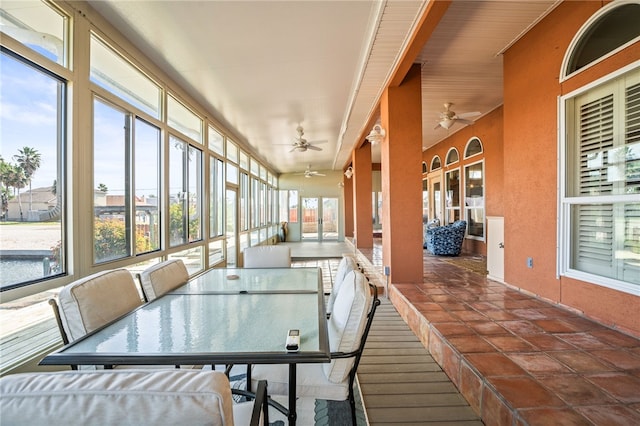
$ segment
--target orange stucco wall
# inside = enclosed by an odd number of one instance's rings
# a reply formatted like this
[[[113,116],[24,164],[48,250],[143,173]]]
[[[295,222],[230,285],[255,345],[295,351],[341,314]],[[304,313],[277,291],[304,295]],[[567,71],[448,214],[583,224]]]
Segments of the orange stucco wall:
[[[584,23],[603,6],[601,2],[584,1],[580,2],[564,2],[504,54],[504,164],[505,258],[505,282],[576,309],[598,320],[640,336],[640,316],[634,313],[640,312],[640,298],[600,286],[556,276],[557,250],[557,184],[558,180],[556,160],[558,153],[558,97],[639,58],[637,46],[606,60],[582,73],[574,82],[558,83],[563,59],[571,41]],[[529,269],[526,265],[526,257],[533,257],[534,267]]]
[[[563,59],[573,38],[585,22],[607,2],[583,1],[570,1],[560,5],[504,53],[504,106],[495,110],[423,153],[423,160],[429,165],[433,155],[438,154],[443,161],[449,147],[455,146],[462,155],[465,144],[473,136],[479,137],[485,149],[486,216],[505,216],[505,282],[509,284],[581,312],[603,323],[640,337],[640,297],[584,282],[557,276],[558,170],[558,97],[640,59],[640,42],[634,45],[562,83],[558,81]],[[466,241],[465,251],[486,254],[485,245]],[[533,258],[533,269],[526,266],[527,257]]]

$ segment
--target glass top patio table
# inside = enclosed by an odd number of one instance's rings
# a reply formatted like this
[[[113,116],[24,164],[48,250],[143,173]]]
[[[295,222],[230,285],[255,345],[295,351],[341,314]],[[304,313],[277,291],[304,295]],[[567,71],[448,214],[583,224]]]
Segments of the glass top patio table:
[[[40,365],[156,365],[247,363],[278,363],[329,362],[330,358],[321,275],[317,268],[246,269],[211,269],[182,287],[140,307],[108,325],[85,336],[46,356]],[[301,336],[300,351],[293,353],[285,352],[285,342],[288,329],[299,329]],[[240,279],[230,280],[224,278],[229,275],[238,275]],[[279,292],[278,282],[283,286]]]
[[[317,268],[281,268],[247,269],[239,268],[235,269],[212,269],[201,275],[196,277],[180,288],[176,289],[171,293],[187,293],[226,292],[232,293],[245,292],[277,292],[281,293],[290,292],[322,292],[321,281],[319,277]]]

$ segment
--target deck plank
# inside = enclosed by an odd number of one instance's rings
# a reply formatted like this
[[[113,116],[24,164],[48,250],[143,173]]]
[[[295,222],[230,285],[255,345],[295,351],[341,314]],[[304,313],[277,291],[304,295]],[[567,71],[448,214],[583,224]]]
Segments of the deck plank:
[[[468,403],[390,303],[384,297],[376,313],[358,369],[358,381],[370,426],[387,425],[400,426],[404,425],[455,426],[482,426],[480,418],[471,408]]]

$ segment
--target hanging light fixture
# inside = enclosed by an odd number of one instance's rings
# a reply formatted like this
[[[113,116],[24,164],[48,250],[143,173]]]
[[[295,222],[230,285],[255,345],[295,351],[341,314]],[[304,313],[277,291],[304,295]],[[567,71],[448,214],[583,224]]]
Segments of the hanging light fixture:
[[[348,178],[346,179],[351,179],[354,173],[353,170],[352,166],[349,166],[344,173],[344,175]]]
[[[372,145],[376,145],[382,142],[383,141],[386,134],[386,132],[380,125],[376,124],[366,138]]]

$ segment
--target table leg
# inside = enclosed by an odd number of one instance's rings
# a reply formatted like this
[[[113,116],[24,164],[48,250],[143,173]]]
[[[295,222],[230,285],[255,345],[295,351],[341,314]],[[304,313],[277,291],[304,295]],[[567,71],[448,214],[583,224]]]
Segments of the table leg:
[[[297,417],[296,406],[296,378],[297,374],[296,369],[296,364],[292,362],[289,366],[289,404],[288,408],[289,414],[288,413],[289,426],[295,426]]]

